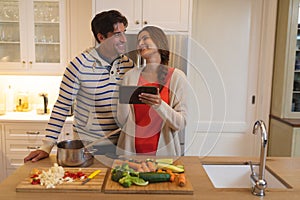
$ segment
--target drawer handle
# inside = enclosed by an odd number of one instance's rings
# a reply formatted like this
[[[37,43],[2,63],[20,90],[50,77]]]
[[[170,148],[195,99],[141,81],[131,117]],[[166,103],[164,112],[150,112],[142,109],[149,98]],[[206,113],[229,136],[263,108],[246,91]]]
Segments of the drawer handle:
[[[38,131],[27,131],[26,134],[33,135],[37,135],[41,133]]]
[[[27,149],[39,149],[41,147],[37,146],[27,146]]]

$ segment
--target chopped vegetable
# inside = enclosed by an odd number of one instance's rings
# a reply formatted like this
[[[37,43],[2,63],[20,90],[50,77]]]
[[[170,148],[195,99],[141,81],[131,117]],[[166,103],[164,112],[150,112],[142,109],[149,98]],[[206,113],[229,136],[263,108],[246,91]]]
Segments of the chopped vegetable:
[[[127,188],[131,186],[132,184],[131,176],[128,174],[128,175],[123,177],[118,181],[122,186]]]
[[[35,174],[30,177],[31,179],[31,184],[34,185],[39,185],[40,183],[39,175],[37,174]]]
[[[182,187],[186,185],[186,181],[185,174],[183,173],[181,174],[179,174],[178,179],[178,185]]]
[[[77,179],[82,179],[86,178],[86,175],[81,171],[75,172],[71,172],[67,171],[64,173],[64,177],[63,177],[64,179],[68,178],[68,179],[70,178],[74,180]]]
[[[55,185],[60,184],[62,184],[63,180],[64,172],[65,172],[63,168],[63,167],[57,165],[59,164],[55,163],[53,167],[51,167],[48,171],[44,171],[43,169],[42,173],[41,173],[38,178],[40,179],[40,185],[45,185],[47,189],[48,188],[55,188]]]
[[[166,158],[162,159],[156,159],[156,162],[159,163],[169,164],[173,164],[173,159],[171,158]]]
[[[117,182],[123,177],[127,175],[127,173],[119,170],[114,173],[112,173],[111,179],[116,182]]]
[[[180,173],[184,172],[184,169],[182,168],[180,168],[174,165],[162,163],[157,163],[157,168],[161,168],[166,170],[168,169],[172,170],[172,172]]]
[[[122,186],[126,187],[130,187],[132,183],[131,179],[131,173],[134,177],[136,174],[136,173],[133,169],[129,167],[128,163],[124,163],[120,166],[116,166],[112,171],[111,179],[116,182],[119,182]]]
[[[53,166],[46,171],[42,170],[42,171],[37,170],[39,169],[33,169],[31,173],[31,184],[35,185],[40,184],[38,185],[43,185],[47,188],[55,188],[56,185],[61,184],[64,182],[72,182],[76,179],[82,179],[86,178],[86,176],[82,171],[74,172],[64,171],[63,167],[58,165],[56,162]]]
[[[166,173],[170,174],[170,182],[174,182],[176,177],[176,175],[171,171],[173,170],[168,169],[167,168]]]
[[[118,181],[123,187],[127,187],[126,188],[131,186],[133,182],[136,185],[143,186],[148,185],[149,182],[142,179],[138,177],[136,177],[130,176],[129,174],[125,176]]]
[[[149,182],[142,179],[138,177],[131,177],[131,181],[136,185],[140,186],[144,186],[149,184]]]

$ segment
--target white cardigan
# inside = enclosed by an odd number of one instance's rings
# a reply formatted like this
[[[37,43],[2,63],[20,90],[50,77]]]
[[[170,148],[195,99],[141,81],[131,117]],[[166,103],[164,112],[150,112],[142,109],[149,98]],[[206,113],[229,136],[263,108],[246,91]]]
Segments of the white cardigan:
[[[184,134],[183,131],[186,125],[187,117],[187,81],[186,76],[180,69],[175,69],[171,77],[170,82],[169,91],[170,89],[170,105],[169,105],[163,101],[159,107],[155,109],[163,120],[162,129],[160,135],[157,151],[156,155],[165,156],[181,156],[181,149],[180,145],[179,134]],[[132,104],[122,104],[118,103],[117,110],[117,120],[121,128],[122,126],[122,131],[118,140],[118,144],[116,153],[120,155],[136,155],[135,144],[135,119],[134,108]],[[126,73],[123,78],[122,85],[137,85],[142,69],[140,68],[134,68]]]

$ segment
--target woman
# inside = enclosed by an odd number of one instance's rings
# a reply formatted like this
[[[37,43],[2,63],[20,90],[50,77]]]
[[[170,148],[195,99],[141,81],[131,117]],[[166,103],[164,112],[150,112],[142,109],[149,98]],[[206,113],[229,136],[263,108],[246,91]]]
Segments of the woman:
[[[157,87],[157,94],[140,93],[139,98],[145,104],[118,104],[117,113],[117,118],[122,130],[118,143],[117,154],[123,154],[128,155],[139,154],[181,156],[181,151],[179,139],[179,134],[182,133],[186,125],[187,109],[187,97],[185,90],[187,83],[186,77],[184,73],[178,69],[168,66],[169,56],[169,50],[167,37],[160,28],[152,26],[147,26],[140,31],[138,35],[138,42],[137,46],[139,55],[147,62],[142,67],[136,68],[129,71],[123,77],[122,85],[152,86]]]

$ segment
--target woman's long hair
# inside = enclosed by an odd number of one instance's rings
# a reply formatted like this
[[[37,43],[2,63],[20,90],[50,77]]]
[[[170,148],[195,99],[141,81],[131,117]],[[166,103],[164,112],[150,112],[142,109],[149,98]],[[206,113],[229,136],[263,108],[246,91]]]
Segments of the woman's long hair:
[[[139,35],[142,31],[146,31],[150,34],[149,35],[153,41],[156,45],[160,54],[161,58],[161,64],[158,68],[157,75],[158,73],[158,81],[160,85],[160,90],[166,83],[166,77],[168,73],[168,69],[169,57],[170,54],[169,49],[169,45],[168,40],[165,34],[160,28],[153,26],[145,26],[139,33]]]

